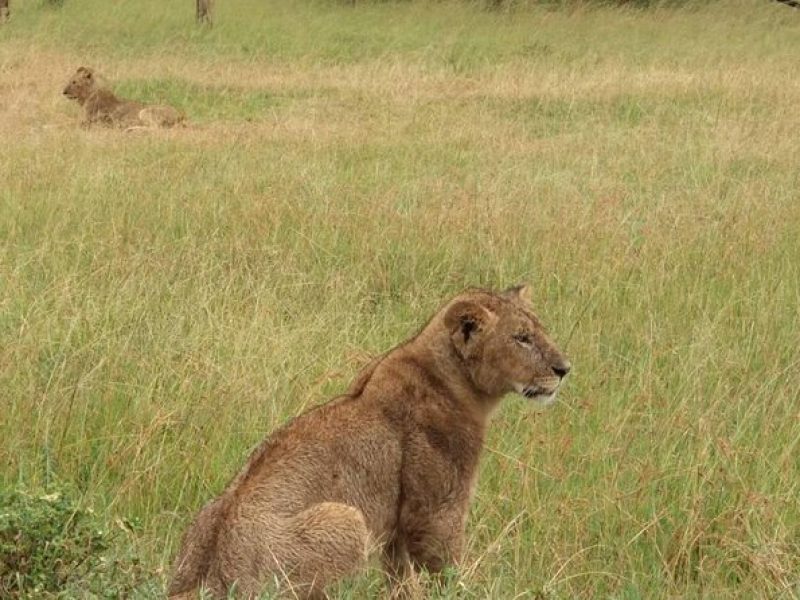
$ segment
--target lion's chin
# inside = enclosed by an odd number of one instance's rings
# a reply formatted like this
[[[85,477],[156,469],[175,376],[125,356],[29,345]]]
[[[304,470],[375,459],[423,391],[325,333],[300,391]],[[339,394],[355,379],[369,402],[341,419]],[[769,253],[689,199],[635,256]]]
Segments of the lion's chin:
[[[536,406],[540,408],[547,408],[551,406],[556,402],[557,398],[557,393],[558,392],[554,391],[548,394],[540,394],[534,395],[531,399]]]

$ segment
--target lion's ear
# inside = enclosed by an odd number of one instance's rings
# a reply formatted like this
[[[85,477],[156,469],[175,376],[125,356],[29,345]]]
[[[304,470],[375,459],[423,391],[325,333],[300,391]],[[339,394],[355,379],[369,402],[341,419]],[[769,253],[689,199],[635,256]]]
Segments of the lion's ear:
[[[480,334],[488,329],[496,320],[496,315],[476,302],[467,300],[457,302],[447,309],[444,319],[444,323],[457,350],[463,357],[467,348]]]
[[[508,289],[502,294],[506,296],[519,301],[527,305],[532,305],[532,295],[530,286],[526,284],[519,284]]]
[[[93,75],[93,71],[89,68],[84,66],[82,66],[78,68],[78,73],[80,73],[85,77],[88,79],[91,79]]]

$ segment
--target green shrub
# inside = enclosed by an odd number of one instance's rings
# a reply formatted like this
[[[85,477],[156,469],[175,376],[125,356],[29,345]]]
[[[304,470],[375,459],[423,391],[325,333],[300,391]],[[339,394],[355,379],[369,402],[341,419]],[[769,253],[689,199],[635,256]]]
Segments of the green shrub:
[[[0,492],[0,598],[117,598],[130,596],[133,591],[142,586],[142,572],[136,559],[127,551],[121,558],[115,551],[119,537],[125,530],[123,525],[108,529],[91,509],[82,508],[67,494],[60,491],[32,495],[24,491]]]

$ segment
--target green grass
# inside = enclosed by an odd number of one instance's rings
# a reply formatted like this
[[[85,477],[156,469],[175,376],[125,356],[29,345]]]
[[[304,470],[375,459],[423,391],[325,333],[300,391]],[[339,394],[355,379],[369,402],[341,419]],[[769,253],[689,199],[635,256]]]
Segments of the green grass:
[[[387,349],[415,331],[445,298],[468,286],[532,283],[538,311],[575,365],[559,406],[543,414],[510,397],[495,418],[469,523],[469,548],[461,578],[438,594],[444,598],[788,598],[800,596],[800,349],[800,225],[797,61],[799,15],[776,3],[739,0],[678,10],[524,6],[498,12],[452,3],[219,2],[214,29],[196,29],[190,5],[68,0],[58,11],[17,1],[11,22],[0,31],[0,137],[4,141],[0,217],[0,485],[36,488],[48,481],[64,481],[110,522],[119,516],[142,523],[136,548],[157,580],[164,579],[181,532],[199,506],[222,489],[260,438],[284,420],[340,391],[370,355]],[[175,104],[190,117],[190,127],[172,132],[81,131],[79,110],[59,95],[65,79],[80,64],[96,66],[128,98]],[[374,574],[342,585],[341,598],[376,596],[381,580]]]

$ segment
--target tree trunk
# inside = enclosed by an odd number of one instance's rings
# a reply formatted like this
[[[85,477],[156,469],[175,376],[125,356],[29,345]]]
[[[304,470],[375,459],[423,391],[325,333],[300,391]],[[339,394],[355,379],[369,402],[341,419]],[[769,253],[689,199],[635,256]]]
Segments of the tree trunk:
[[[0,0],[0,23],[5,23],[10,17],[9,0]]]
[[[211,14],[212,6],[212,0],[196,0],[196,18],[198,23],[206,23],[210,25],[212,22]]]

